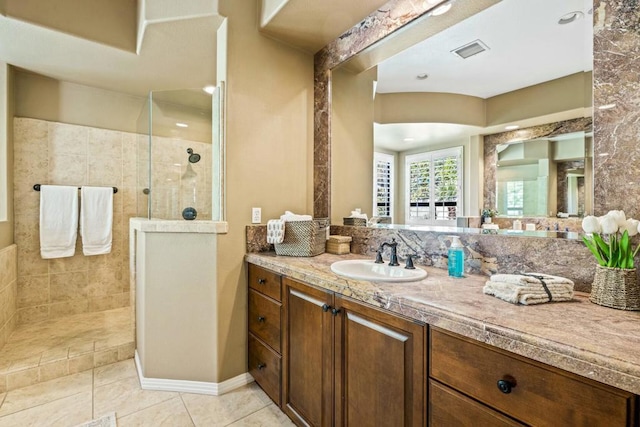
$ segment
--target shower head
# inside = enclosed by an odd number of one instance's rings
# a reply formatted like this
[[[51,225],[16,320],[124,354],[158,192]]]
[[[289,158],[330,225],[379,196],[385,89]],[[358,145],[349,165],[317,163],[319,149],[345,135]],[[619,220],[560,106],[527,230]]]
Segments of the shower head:
[[[200,161],[201,157],[199,154],[195,153],[194,153],[192,148],[188,148],[187,151],[188,155],[189,153],[189,157],[188,159],[190,163],[196,163]]]

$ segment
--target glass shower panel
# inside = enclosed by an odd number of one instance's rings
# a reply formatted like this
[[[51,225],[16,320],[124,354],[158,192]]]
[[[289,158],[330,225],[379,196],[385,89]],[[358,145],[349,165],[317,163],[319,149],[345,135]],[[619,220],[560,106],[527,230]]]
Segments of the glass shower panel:
[[[149,115],[149,162],[150,167],[149,186],[149,217],[156,219],[191,219],[206,220],[212,219],[212,96],[203,90],[154,91],[150,94]]]

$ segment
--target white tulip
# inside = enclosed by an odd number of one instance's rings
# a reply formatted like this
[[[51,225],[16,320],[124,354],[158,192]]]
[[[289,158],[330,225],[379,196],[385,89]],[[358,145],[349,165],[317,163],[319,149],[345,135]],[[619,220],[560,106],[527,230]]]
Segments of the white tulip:
[[[638,232],[638,226],[640,225],[640,221],[636,220],[632,218],[630,218],[626,220],[625,225],[621,227],[620,231],[622,232],[627,231],[630,237],[634,236],[639,233]]]
[[[611,216],[615,219],[618,226],[620,227],[624,226],[626,221],[626,217],[624,211],[620,210],[611,210],[605,215],[607,216]]]
[[[583,218],[582,225],[583,230],[587,233],[600,233],[601,231],[601,227],[600,222],[598,218],[594,216],[587,216]]]
[[[611,215],[607,214],[601,219],[600,224],[602,229],[602,233],[607,234],[613,234],[617,232],[618,230],[618,224],[615,217]]]

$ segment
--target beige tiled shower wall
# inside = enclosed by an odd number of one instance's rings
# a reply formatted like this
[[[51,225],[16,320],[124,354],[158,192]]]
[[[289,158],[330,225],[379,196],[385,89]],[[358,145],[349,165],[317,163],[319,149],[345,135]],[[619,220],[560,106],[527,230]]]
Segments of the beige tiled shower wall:
[[[129,217],[146,216],[146,197],[139,186],[146,186],[146,180],[138,181],[138,176],[145,177],[147,168],[144,153],[148,153],[147,136],[138,134],[25,118],[14,118],[14,184],[15,240],[17,247],[17,310],[19,323],[28,323],[73,314],[106,310],[130,305],[129,268]],[[39,193],[31,188],[35,184],[70,185],[117,186],[119,191],[114,196],[113,242],[111,254],[86,257],[83,253],[79,236],[74,257],[47,260],[41,259],[39,251]],[[187,158],[186,147],[192,145],[195,151],[205,148],[183,141],[174,147],[176,163],[182,160],[184,170]],[[180,187],[172,174],[157,180],[165,182]]]
[[[4,346],[9,336],[15,328],[17,321],[16,309],[17,291],[17,247],[15,244],[0,250],[0,349]]]

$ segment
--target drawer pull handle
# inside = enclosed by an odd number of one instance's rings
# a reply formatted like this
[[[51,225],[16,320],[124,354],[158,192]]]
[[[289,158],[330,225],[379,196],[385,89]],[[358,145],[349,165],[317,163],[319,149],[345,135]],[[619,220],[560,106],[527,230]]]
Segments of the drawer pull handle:
[[[516,387],[516,383],[515,379],[509,378],[505,379],[502,379],[497,381],[497,385],[499,389],[502,393],[507,394],[511,393],[512,389],[512,388]]]
[[[331,306],[325,303],[325,304],[322,305],[322,308],[323,312],[326,312],[330,310],[331,308]]]
[[[258,278],[258,284],[263,285],[266,283],[266,279],[262,278]]]
[[[334,308],[332,308],[331,312],[333,316],[337,316],[340,312],[340,309]]]
[[[262,363],[258,363],[257,367],[259,371],[260,370],[261,370],[265,368],[266,366],[266,364]]]
[[[257,318],[258,322],[265,322],[266,318],[262,316],[258,316]]]

